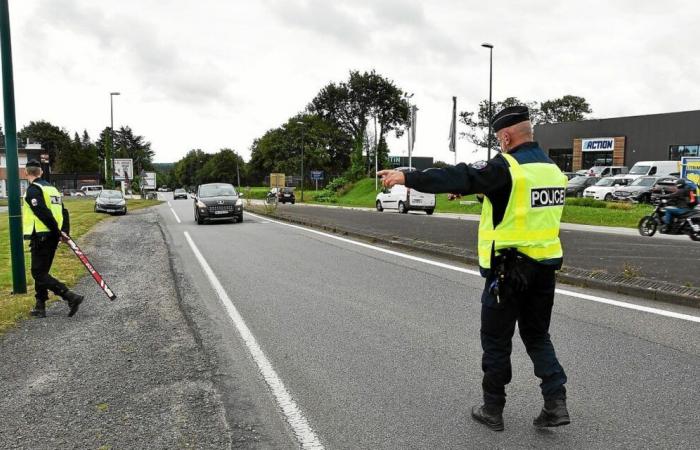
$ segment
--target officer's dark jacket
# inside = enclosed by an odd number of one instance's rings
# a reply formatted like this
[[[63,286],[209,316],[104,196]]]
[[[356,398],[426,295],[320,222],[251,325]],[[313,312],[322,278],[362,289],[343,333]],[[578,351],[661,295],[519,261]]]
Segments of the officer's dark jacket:
[[[462,163],[442,169],[433,168],[422,171],[405,173],[405,186],[427,193],[451,193],[464,195],[482,193],[490,200],[493,206],[493,223],[495,227],[502,221],[510,197],[512,186],[512,180],[507,161],[499,154],[487,162],[476,163],[469,165]],[[524,165],[530,163],[548,163],[555,164],[539,146],[538,142],[527,142],[516,147],[509,152],[519,164]],[[551,260],[541,261],[541,263],[561,266],[561,257]]]
[[[51,234],[59,235],[61,230],[70,235],[70,225],[69,214],[66,208],[63,206],[63,224],[59,231],[58,224],[50,210],[46,204],[43,194],[40,188],[34,185],[34,183],[43,186],[50,186],[48,182],[40,178],[36,178],[33,183],[28,186],[25,199],[34,214],[41,221],[51,230]],[[45,233],[37,233],[35,230],[34,234],[47,234]]]

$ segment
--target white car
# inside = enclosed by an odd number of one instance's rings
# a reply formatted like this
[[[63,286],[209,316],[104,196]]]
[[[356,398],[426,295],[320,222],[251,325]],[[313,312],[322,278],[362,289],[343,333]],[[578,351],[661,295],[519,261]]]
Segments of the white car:
[[[385,209],[395,209],[402,213],[406,213],[410,210],[423,210],[429,215],[433,214],[435,208],[436,202],[435,194],[423,193],[406,187],[402,185],[395,185],[390,189],[384,189],[376,195],[376,207],[377,211],[381,212]]]
[[[584,190],[583,198],[593,198],[598,200],[613,201],[613,192],[617,190],[621,186],[629,185],[630,179],[623,176],[618,177],[608,177],[602,178],[594,185]]]

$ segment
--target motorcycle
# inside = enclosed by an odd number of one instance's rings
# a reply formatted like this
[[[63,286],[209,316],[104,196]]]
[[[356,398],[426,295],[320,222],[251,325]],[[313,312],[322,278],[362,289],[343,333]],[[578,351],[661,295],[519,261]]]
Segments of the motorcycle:
[[[638,224],[638,230],[641,236],[652,237],[658,229],[660,234],[665,234],[676,235],[687,234],[693,241],[700,241],[700,211],[696,210],[691,210],[679,216],[675,217],[670,225],[666,226],[663,220],[668,200],[660,199],[655,204],[656,208],[651,215],[643,217]]]

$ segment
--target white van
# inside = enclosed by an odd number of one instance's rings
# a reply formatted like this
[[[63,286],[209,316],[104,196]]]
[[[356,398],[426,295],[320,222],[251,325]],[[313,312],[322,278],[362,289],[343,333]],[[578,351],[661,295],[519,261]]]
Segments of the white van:
[[[395,185],[390,189],[384,189],[377,194],[376,199],[376,207],[377,211],[381,212],[385,209],[395,209],[402,213],[406,213],[410,210],[423,210],[429,215],[433,214],[436,202],[435,194],[419,192],[413,189],[407,188],[403,185]]]
[[[92,185],[88,186],[83,186],[79,189],[85,196],[96,197],[101,193],[103,189],[103,185]]]
[[[680,173],[680,165],[678,161],[638,161],[632,168],[627,175],[627,177],[635,179],[640,177],[651,176],[662,177]]]
[[[589,176],[606,177],[624,175],[628,173],[628,168],[625,166],[592,166],[588,171],[587,175]]]

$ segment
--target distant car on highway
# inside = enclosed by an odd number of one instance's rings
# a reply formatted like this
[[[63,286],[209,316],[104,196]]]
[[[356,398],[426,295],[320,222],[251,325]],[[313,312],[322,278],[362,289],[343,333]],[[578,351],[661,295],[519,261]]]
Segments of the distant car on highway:
[[[81,186],[80,191],[86,196],[97,197],[102,190],[103,190],[103,186],[101,185],[88,185],[86,186]]]
[[[633,180],[629,185],[621,187],[613,192],[613,199],[621,201],[631,201],[643,203],[651,203],[652,190],[656,183],[662,179],[671,179],[668,177],[641,177]]]
[[[168,187],[166,186],[160,186],[162,187],[158,188],[158,192],[168,192],[170,191]]]
[[[395,185],[390,189],[384,189],[377,194],[375,203],[377,211],[381,212],[385,209],[395,209],[402,213],[406,213],[411,210],[423,210],[429,215],[433,214],[436,203],[436,199],[435,194],[419,192],[418,190],[408,188],[403,185]]]
[[[576,176],[568,182],[566,189],[566,196],[571,197],[583,197],[583,193],[585,189],[593,185],[599,181],[601,177],[589,176]]]
[[[187,192],[183,189],[175,189],[173,193],[174,200],[182,198],[183,199],[187,199],[188,197]]]
[[[225,183],[211,183],[201,185],[198,187],[194,201],[194,217],[196,222],[201,225],[208,221],[220,221],[225,220],[233,222],[243,222],[243,203],[241,198],[243,194],[236,191],[233,185]]]
[[[295,193],[293,187],[285,187],[281,188],[271,188],[267,195],[269,197],[276,197],[278,203],[288,203],[295,204]]]
[[[600,179],[596,184],[584,190],[584,198],[593,198],[599,200],[612,201],[613,197],[613,192],[619,188],[628,184],[630,180],[623,177],[606,177]]]
[[[102,190],[97,196],[95,200],[94,211],[97,212],[101,212],[124,215],[127,213],[127,209],[126,200],[120,191],[116,190]]]

